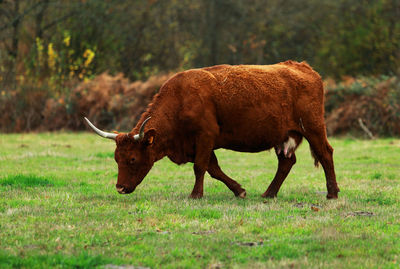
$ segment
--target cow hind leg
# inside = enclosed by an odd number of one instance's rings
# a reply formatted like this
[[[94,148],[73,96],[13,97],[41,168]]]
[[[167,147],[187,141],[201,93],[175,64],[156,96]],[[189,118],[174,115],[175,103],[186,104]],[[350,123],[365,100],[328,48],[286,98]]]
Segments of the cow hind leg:
[[[214,152],[212,152],[211,155],[209,164],[207,172],[211,175],[210,176],[222,182],[237,196],[241,198],[245,198],[246,194],[245,188],[244,190],[241,186],[241,185],[234,180],[227,176],[221,169],[218,164],[218,161]]]
[[[279,152],[279,154],[277,150],[278,164],[278,169],[273,180],[266,191],[262,195],[262,197],[271,198],[272,198],[276,197],[279,190],[282,184],[286,178],[290,171],[292,167],[296,162],[296,157],[294,153],[293,152],[289,158],[285,156],[284,152]]]
[[[316,130],[307,130],[307,133],[304,135],[309,142],[312,154],[315,160],[315,165],[319,161],[323,167],[326,179],[326,183],[328,192],[327,197],[329,199],[334,199],[338,198],[338,192],[340,191],[337,185],[333,159],[333,149],[330,145],[328,141],[326,136],[325,127]]]

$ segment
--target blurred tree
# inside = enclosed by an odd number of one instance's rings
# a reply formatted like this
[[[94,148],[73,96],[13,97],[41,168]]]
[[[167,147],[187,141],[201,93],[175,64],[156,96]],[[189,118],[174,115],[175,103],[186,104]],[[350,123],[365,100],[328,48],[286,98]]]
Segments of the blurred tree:
[[[390,74],[397,72],[400,65],[400,1],[396,0],[189,0],[134,0],[130,1],[108,0],[101,1],[95,0],[0,0],[0,79],[3,86],[14,87],[19,77],[26,80],[32,76],[41,82],[51,80],[55,84],[67,83],[69,79],[83,79],[105,71],[113,73],[122,72],[131,79],[143,79],[157,72],[212,65],[222,63],[239,64],[243,63],[268,64],[291,59],[302,61],[306,60],[324,75],[336,77],[361,74],[367,75]]]
[[[399,66],[400,36],[400,3],[399,1],[347,0],[337,1],[338,7],[334,10],[332,24],[325,28],[322,35],[317,64],[323,69],[325,73],[335,75],[333,76],[354,75],[387,74],[394,73]]]

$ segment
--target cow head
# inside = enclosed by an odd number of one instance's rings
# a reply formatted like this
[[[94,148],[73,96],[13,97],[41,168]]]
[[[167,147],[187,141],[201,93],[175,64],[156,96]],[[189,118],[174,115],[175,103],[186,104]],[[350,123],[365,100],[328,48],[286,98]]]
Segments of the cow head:
[[[130,133],[121,133],[117,134],[104,132],[95,127],[86,117],[85,120],[95,132],[102,137],[112,139],[116,141],[115,160],[118,165],[118,178],[116,186],[117,191],[121,194],[128,194],[134,191],[135,189],[142,181],[152,167],[155,160],[154,156],[153,145],[156,133],[155,129],[150,129],[144,132],[145,125],[150,118],[149,116],[142,124],[139,131],[139,134],[134,135]]]

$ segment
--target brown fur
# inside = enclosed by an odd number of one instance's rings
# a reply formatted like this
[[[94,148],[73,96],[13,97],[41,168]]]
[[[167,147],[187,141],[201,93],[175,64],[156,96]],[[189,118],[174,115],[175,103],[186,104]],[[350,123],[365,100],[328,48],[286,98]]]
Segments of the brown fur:
[[[279,64],[262,66],[254,65],[240,65],[236,66],[222,65],[185,71],[174,75],[163,85],[134,129],[128,134],[120,134],[117,138],[117,148],[115,154],[119,169],[117,189],[123,188],[125,193],[131,193],[150,170],[154,162],[166,156],[178,164],[193,162],[196,181],[191,197],[196,198],[202,197],[204,175],[206,171],[213,177],[225,183],[237,196],[244,197],[246,193],[240,185],[222,172],[213,151],[219,147],[244,152],[257,152],[280,147],[291,137],[296,141],[296,146],[291,148],[290,154],[277,153],[279,164],[275,177],[263,197],[275,197],[280,187],[296,160],[294,152],[304,136],[308,140],[316,163],[321,162],[325,172],[329,198],[337,198],[338,188],[336,182],[332,154],[333,150],[327,140],[324,121],[323,86],[320,76],[306,63],[288,61]],[[142,123],[148,116],[152,116],[145,128],[145,138],[140,142],[135,142],[132,135],[137,134]]]

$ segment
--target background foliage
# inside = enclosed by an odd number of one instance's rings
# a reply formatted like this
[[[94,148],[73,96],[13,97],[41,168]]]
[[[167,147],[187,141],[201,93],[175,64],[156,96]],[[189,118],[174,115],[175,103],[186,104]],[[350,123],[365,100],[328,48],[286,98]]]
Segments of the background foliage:
[[[148,77],[152,73],[173,69],[206,66],[222,63],[250,63],[263,64],[279,62],[287,59],[306,60],[324,75],[338,77],[345,75],[391,74],[398,70],[400,62],[400,3],[396,0],[216,0],[162,0],[119,1],[115,0],[100,1],[90,0],[71,1],[59,0],[4,0],[0,2],[1,13],[0,22],[3,76],[9,79],[10,66],[18,74],[36,74],[43,78],[52,75],[52,69],[57,67],[63,76],[68,75],[71,68],[75,74],[92,75],[108,70],[112,72],[122,72],[132,80]],[[95,56],[90,68],[84,65],[90,50]]]
[[[0,108],[5,109],[10,102],[17,110],[11,118],[14,131],[36,129],[25,122],[30,116],[39,121],[44,117],[42,112],[34,116],[28,111],[18,109],[43,110],[48,98],[67,104],[72,91],[78,83],[90,80],[106,71],[112,75],[122,72],[124,76],[132,81],[145,80],[156,74],[223,63],[236,64],[270,64],[290,59],[309,62],[323,77],[341,80],[343,76],[381,78],[385,76],[398,76],[400,65],[400,2],[396,0],[175,0],[137,0],[129,1],[107,0],[103,1],[91,0],[0,0]],[[73,112],[71,106],[65,110]],[[3,125],[2,130],[10,130]]]

